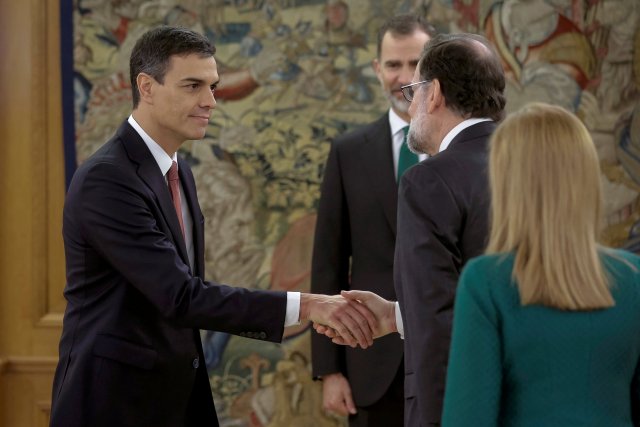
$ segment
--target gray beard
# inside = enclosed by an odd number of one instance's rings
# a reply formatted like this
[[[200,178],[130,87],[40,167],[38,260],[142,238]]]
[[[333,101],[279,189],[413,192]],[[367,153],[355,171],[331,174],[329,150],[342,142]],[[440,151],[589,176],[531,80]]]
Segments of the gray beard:
[[[403,100],[399,100],[392,94],[387,92],[386,97],[387,99],[390,103],[395,112],[400,112],[403,114],[408,114],[408,110],[410,105],[406,100],[402,99]]]
[[[415,133],[409,131],[409,134],[407,136],[407,145],[410,151],[415,154],[420,155],[418,154],[423,154],[419,147],[419,142],[416,137]]]
[[[410,151],[415,154],[419,155],[421,154],[425,154],[429,155],[422,143],[418,138],[416,131],[410,127],[409,132],[407,136],[407,145]]]

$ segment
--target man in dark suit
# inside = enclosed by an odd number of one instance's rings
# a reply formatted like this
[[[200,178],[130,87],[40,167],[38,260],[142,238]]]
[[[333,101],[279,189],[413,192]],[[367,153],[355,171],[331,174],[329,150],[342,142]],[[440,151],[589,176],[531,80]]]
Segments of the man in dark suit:
[[[482,253],[487,242],[489,200],[487,174],[487,143],[498,121],[502,118],[505,101],[503,94],[505,83],[502,66],[494,51],[483,37],[469,34],[437,35],[425,47],[411,84],[401,88],[410,104],[411,125],[408,137],[408,145],[414,152],[430,154],[429,158],[403,174],[399,190],[397,234],[394,270],[394,281],[399,304],[392,317],[393,304],[371,293],[351,291],[345,296],[363,301],[380,318],[383,331],[396,330],[404,335],[405,365],[405,425],[410,427],[440,425],[456,286],[462,268],[469,259]],[[331,336],[335,331],[318,328]],[[342,342],[339,336],[333,341]]]
[[[212,329],[257,339],[280,342],[284,327],[306,319],[334,325],[350,337],[351,344],[369,345],[375,321],[363,307],[339,296],[333,297],[306,294],[247,290],[204,281],[204,219],[198,203],[194,179],[188,165],[175,154],[184,141],[202,139],[215,103],[214,92],[219,80],[213,46],[205,37],[186,29],[162,27],[146,32],[132,50],[130,65],[134,109],[132,115],[123,123],[112,138],[76,171],[69,188],[64,208],[63,231],[67,266],[66,309],[60,346],[60,359],[54,378],[51,426],[205,426],[218,425],[200,342],[199,329]]]
[[[436,425],[440,423],[450,339],[455,291],[461,269],[468,260],[484,251],[488,229],[487,142],[496,125],[503,115],[505,78],[500,61],[486,39],[475,34],[438,35],[427,44],[410,86],[402,90],[410,102],[411,126],[408,137],[409,147],[416,152],[428,153],[430,158],[410,170],[403,176],[399,191],[398,218],[398,235],[395,257],[394,280],[402,315],[405,343],[405,425],[410,427]]]
[[[397,179],[411,163],[405,158],[418,162],[418,156],[409,152],[405,142],[405,130],[410,119],[408,112],[409,104],[402,95],[400,87],[410,82],[425,44],[435,33],[434,28],[415,15],[399,15],[388,20],[379,30],[377,41],[377,57],[372,64],[391,109],[375,122],[334,140],[326,166],[319,207],[314,245],[311,287],[312,292],[334,294],[351,289],[369,290],[388,299],[396,299],[393,284],[393,262],[396,233]],[[312,355],[313,375],[323,380],[323,405],[327,410],[344,416],[349,415],[350,426],[402,426],[403,408],[403,380],[404,376],[402,342],[396,334],[377,340],[374,347],[366,351],[338,346],[320,335],[312,334]]]

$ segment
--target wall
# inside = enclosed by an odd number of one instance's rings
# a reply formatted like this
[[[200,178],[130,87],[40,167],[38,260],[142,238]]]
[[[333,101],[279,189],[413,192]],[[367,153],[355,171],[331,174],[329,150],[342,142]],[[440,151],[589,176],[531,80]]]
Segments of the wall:
[[[51,382],[57,359],[57,348],[64,305],[61,293],[65,281],[60,226],[64,189],[62,156],[58,32],[58,0],[27,0],[19,2],[0,1],[0,85],[0,138],[2,148],[0,163],[0,426],[47,426],[50,406]]]

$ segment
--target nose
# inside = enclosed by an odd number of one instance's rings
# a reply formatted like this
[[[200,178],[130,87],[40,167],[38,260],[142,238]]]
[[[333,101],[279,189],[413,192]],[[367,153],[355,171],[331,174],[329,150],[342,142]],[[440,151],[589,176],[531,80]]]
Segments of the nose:
[[[399,78],[401,85],[405,85],[411,83],[415,71],[415,67],[409,64],[405,64],[402,68]]]
[[[214,92],[216,91],[209,89],[203,90],[204,94],[200,100],[200,106],[204,108],[211,109],[215,109],[217,102],[216,103]]]

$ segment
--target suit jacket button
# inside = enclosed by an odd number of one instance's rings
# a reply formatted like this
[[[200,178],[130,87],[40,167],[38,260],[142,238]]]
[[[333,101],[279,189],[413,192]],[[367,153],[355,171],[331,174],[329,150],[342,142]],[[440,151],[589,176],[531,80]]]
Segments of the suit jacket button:
[[[265,332],[260,332],[258,336],[259,338],[264,340],[265,338],[266,340],[266,336],[267,336]]]
[[[197,356],[194,360],[193,358],[192,365],[194,369],[198,369],[199,365],[199,359]]]

